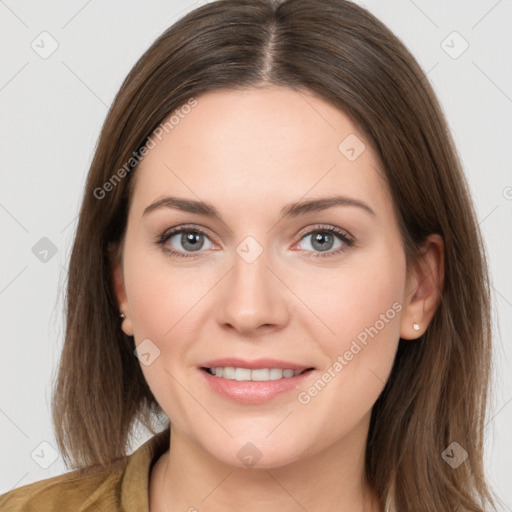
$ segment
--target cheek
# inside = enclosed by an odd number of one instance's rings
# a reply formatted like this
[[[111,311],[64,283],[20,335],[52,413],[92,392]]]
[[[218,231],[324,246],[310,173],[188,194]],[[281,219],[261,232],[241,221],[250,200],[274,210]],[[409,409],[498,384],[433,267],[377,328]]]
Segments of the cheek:
[[[194,313],[194,306],[204,294],[204,286],[192,268],[181,268],[167,260],[166,255],[153,248],[148,249],[134,248],[126,262],[126,267],[128,274],[126,278],[128,295],[136,340],[147,338],[154,339],[156,343],[162,343],[166,340],[175,337],[175,333],[183,326],[179,323]]]
[[[399,246],[384,243],[364,252],[354,253],[337,267],[327,272],[325,269],[302,273],[301,277],[292,277],[296,294],[301,297],[313,314],[302,315],[308,319],[309,327],[315,330],[319,340],[325,340],[325,346],[331,355],[336,351],[347,349],[351,341],[359,336],[363,343],[368,329],[376,324],[380,338],[392,338],[399,333],[399,320],[405,282],[405,258]]]
[[[148,346],[152,361],[145,365],[141,357],[141,369],[147,382],[157,401],[168,416],[173,418],[173,422],[184,427],[183,421],[190,413],[179,384],[183,377],[178,375],[180,368],[187,360],[188,340],[197,339],[193,332],[194,318],[200,298],[204,295],[204,287],[191,270],[186,270],[171,266],[164,257],[154,254],[149,254],[136,248],[126,260],[125,267],[128,272],[126,282],[136,345],[144,343]],[[147,339],[151,340],[151,344],[146,344]]]
[[[209,270],[200,271],[192,266],[181,266],[171,261],[163,254],[152,248],[144,248],[141,242],[137,248],[134,244],[131,250],[126,250],[125,269],[126,290],[128,295],[135,340],[137,345],[148,339],[157,347],[159,354],[154,364],[147,366],[142,365],[142,369],[151,387],[174,380],[164,369],[174,374],[177,367],[192,366],[189,353],[194,344],[194,340],[200,339],[203,322],[204,305],[208,302],[205,296],[214,287],[217,277]]]
[[[345,266],[337,269],[325,279],[315,281],[312,277],[302,282],[302,289],[296,293],[308,298],[307,305],[317,316],[308,315],[308,324],[311,334],[331,363],[342,360],[343,370],[334,373],[345,376],[334,380],[340,382],[346,379],[351,382],[342,384],[352,386],[369,378],[386,380],[391,369],[399,339],[403,292],[405,284],[405,259],[402,252],[383,245],[381,250],[371,251],[365,258],[355,258]]]
[[[316,384],[302,395],[303,403],[310,401],[319,416],[329,414],[332,420],[325,427],[334,434],[341,425],[354,426],[364,413],[370,411],[388,379],[398,346],[405,274],[405,260],[400,258],[400,253],[380,251],[362,265],[340,273],[322,286],[317,295],[319,316],[332,332],[317,338],[321,347],[329,362]]]

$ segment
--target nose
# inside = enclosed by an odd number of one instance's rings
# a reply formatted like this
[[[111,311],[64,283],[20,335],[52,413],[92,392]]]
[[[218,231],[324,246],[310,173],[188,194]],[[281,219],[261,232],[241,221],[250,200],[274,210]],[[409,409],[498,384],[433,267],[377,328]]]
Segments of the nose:
[[[283,329],[289,320],[289,301],[292,294],[283,281],[283,276],[279,276],[270,260],[265,250],[252,262],[247,261],[236,252],[234,256],[233,267],[220,284],[216,313],[218,323],[225,329],[235,330],[241,335],[250,336],[269,331]]]

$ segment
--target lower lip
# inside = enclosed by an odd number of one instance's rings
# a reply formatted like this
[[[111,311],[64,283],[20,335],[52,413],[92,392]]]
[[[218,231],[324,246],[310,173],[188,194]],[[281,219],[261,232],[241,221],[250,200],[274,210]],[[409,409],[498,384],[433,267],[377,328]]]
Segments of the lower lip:
[[[271,400],[279,394],[295,389],[307,379],[312,374],[312,370],[308,370],[297,376],[267,381],[240,381],[218,377],[212,375],[203,369],[199,369],[200,373],[203,374],[206,380],[213,390],[219,394],[241,404],[260,404]]]

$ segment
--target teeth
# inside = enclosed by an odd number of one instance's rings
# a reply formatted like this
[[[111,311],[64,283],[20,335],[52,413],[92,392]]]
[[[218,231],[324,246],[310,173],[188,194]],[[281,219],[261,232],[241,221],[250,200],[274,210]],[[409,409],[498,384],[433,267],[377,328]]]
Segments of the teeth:
[[[221,377],[232,380],[243,381],[266,381],[292,377],[300,374],[303,370],[282,369],[272,368],[252,369],[228,367],[217,367],[215,368],[210,368],[210,370],[214,376]]]

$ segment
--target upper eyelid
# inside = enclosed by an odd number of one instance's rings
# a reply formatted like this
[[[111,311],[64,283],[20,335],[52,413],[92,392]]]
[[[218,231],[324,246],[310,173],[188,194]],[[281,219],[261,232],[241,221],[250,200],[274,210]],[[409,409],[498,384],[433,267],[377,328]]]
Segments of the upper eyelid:
[[[339,236],[345,236],[348,240],[354,241],[354,236],[345,229],[334,226],[327,224],[317,224],[303,229],[298,236],[302,239],[303,237],[311,234],[316,231],[327,231]],[[335,229],[331,231],[330,228]]]
[[[168,239],[177,234],[181,233],[185,231],[196,231],[201,233],[209,237],[210,237],[208,228],[201,227],[194,225],[179,225],[181,226],[174,227],[166,230],[162,233],[161,238],[166,238]]]

